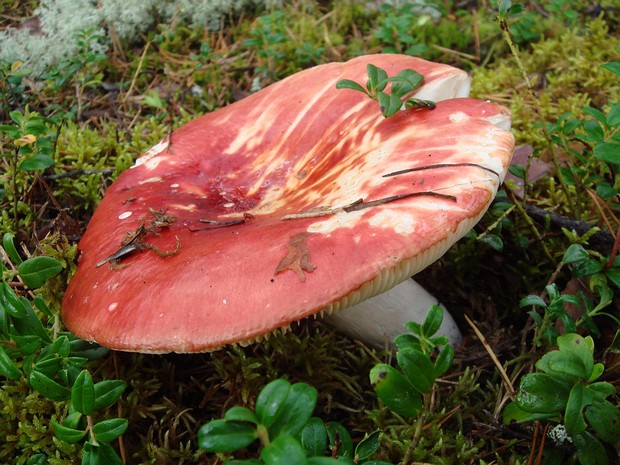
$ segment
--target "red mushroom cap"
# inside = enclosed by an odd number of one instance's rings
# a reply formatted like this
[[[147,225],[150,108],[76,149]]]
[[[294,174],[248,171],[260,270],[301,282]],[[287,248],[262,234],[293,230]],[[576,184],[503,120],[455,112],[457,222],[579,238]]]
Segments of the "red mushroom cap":
[[[155,353],[208,351],[234,342],[249,342],[310,315],[347,307],[392,287],[434,261],[475,224],[491,202],[507,168],[514,145],[512,134],[493,123],[510,120],[506,109],[495,104],[460,98],[439,102],[434,110],[405,110],[386,120],[374,102],[359,92],[335,88],[336,82],[345,78],[365,83],[368,62],[386,70],[390,76],[410,67],[426,78],[416,97],[438,99],[461,95],[469,89],[464,72],[403,55],[373,55],[305,70],[229,106],[188,123],[144,155],[111,186],[96,211],[80,243],[80,261],[64,297],[62,314],[65,324],[76,335],[114,349]]]

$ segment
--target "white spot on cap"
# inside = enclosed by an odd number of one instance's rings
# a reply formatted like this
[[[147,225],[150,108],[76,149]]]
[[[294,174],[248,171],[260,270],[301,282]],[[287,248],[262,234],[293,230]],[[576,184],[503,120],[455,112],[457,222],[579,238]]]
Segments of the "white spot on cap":
[[[227,299],[223,299],[222,302],[225,306],[227,303]]]
[[[118,306],[118,302],[113,302],[115,303],[111,303],[108,307],[108,311],[111,312],[115,310]]]
[[[150,160],[154,157],[159,154],[164,150],[168,148],[169,144],[169,140],[166,138],[161,141],[146,152],[140,157],[136,161],[136,162],[132,168],[134,168],[143,164]]]
[[[122,213],[118,216],[118,219],[122,220],[128,218],[132,215],[133,212],[131,211],[127,211]]]
[[[197,209],[196,204],[195,204],[191,203],[193,204],[183,205],[178,204],[174,205],[175,208],[180,210],[193,211]]]
[[[180,185],[178,183],[174,183],[169,185],[171,186],[169,187],[174,188],[178,188]]]
[[[374,214],[369,220],[369,224],[374,227],[387,229],[391,229],[395,232],[402,235],[409,235],[416,231],[417,222],[411,214],[385,209]]]
[[[230,208],[234,207],[235,204],[231,202],[227,203],[226,203],[222,206],[225,208]]]
[[[162,178],[158,176],[153,177],[149,178],[148,178],[139,182],[140,186],[141,185],[149,183],[159,182],[162,181]]]
[[[469,119],[469,117],[466,113],[462,112],[456,112],[451,114],[450,114],[449,118],[451,122],[455,123],[459,123],[465,121]]]

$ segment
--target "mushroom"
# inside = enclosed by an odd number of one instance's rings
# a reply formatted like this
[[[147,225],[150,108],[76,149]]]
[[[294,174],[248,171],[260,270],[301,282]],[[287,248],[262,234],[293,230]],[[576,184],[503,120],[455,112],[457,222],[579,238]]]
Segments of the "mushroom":
[[[305,317],[339,311],[396,286],[438,258],[458,239],[473,227],[488,207],[506,171],[514,145],[508,110],[496,104],[465,98],[470,86],[465,72],[409,56],[382,54],[318,66],[298,73],[240,101],[186,124],[140,157],[134,167],[122,173],[105,194],[79,244],[80,255],[77,270],[65,293],[62,308],[63,323],[78,336],[114,349],[152,353],[209,351],[231,343],[250,343]],[[345,78],[364,83],[369,62],[394,75],[404,69],[414,69],[426,79],[414,96],[439,101],[434,109],[404,109],[391,118],[383,118],[376,104],[361,93],[336,88],[336,81]]]

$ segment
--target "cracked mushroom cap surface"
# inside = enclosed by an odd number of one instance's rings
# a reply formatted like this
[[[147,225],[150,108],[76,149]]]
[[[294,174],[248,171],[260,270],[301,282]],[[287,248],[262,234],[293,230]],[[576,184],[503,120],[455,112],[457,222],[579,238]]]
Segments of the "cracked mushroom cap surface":
[[[233,104],[187,123],[139,158],[135,166],[121,174],[105,194],[79,244],[80,255],[77,270],[64,296],[62,316],[66,325],[75,335],[113,349],[152,353],[209,351],[233,342],[248,343],[310,315],[342,309],[388,289],[426,267],[473,227],[488,207],[505,175],[514,146],[508,110],[495,104],[467,98],[470,82],[463,71],[408,56],[382,54],[318,66],[298,73]],[[385,69],[390,77],[405,69],[414,69],[425,77],[415,97],[439,101],[434,109],[406,109],[387,119],[382,116],[376,102],[359,92],[336,88],[336,81],[348,78],[365,84],[368,62]]]

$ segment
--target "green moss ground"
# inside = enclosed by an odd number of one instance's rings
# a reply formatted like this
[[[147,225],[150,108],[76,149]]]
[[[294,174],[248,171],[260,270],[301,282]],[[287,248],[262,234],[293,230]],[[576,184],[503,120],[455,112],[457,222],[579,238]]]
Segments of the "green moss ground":
[[[414,48],[421,56],[464,68],[472,74],[473,96],[505,104],[512,109],[514,131],[518,144],[531,144],[543,161],[551,159],[533,105],[550,124],[567,112],[585,119],[582,107],[590,105],[605,112],[620,98],[620,79],[599,65],[620,59],[617,4],[552,1],[529,2],[529,11],[511,22],[525,68],[534,81],[538,103],[532,100],[495,20],[497,11],[486,2],[439,2],[440,19],[434,20],[407,9],[366,7],[363,2],[294,0],[279,7],[246,8],[221,17],[222,28],[212,32],[199,25],[152,16],[153,26],[129,42],[113,35],[90,39],[107,47],[103,54],[86,45],[79,52],[68,55],[43,75],[17,79],[19,64],[0,62],[0,124],[11,124],[10,111],[35,112],[45,117],[53,138],[54,166],[40,173],[18,172],[14,178],[10,156],[0,159],[1,204],[0,231],[13,233],[26,248],[60,258],[66,268],[41,291],[55,313],[74,266],[75,246],[93,211],[114,178],[130,166],[138,156],[184,122],[221,107],[297,71],[321,63],[344,60],[367,53]],[[231,347],[211,354],[162,356],[115,353],[89,366],[95,379],[124,379],[129,386],[121,402],[108,413],[128,418],[130,427],[116,447],[130,464],[221,464],[223,458],[201,452],[196,445],[196,429],[234,405],[252,405],[263,384],[278,377],[307,382],[319,390],[318,417],[343,422],[357,439],[379,427],[384,433],[378,458],[398,463],[414,434],[415,425],[381,408],[367,378],[369,370],[378,360],[390,360],[390,352],[372,350],[337,333],[317,321],[308,321],[268,340],[248,347]],[[504,194],[475,230],[418,278],[453,311],[466,336],[452,369],[441,383],[411,463],[450,464],[526,464],[532,448],[532,431],[502,425],[500,412],[508,397],[495,366],[461,315],[472,317],[513,379],[527,371],[546,348],[532,345],[532,324],[517,302],[528,293],[540,294],[550,279],[563,286],[571,280],[570,272],[553,273],[570,240],[554,225],[538,225],[540,235],[535,234],[527,217],[515,210],[497,223],[510,201]],[[45,452],[51,465],[69,465],[79,460],[80,448],[55,440],[49,421],[66,416],[66,406],[44,399],[24,382],[1,380],[0,393],[0,463],[24,465],[33,453]],[[529,191],[531,204],[567,213],[571,211],[552,177]],[[23,26],[39,2],[0,1],[1,31]],[[604,229],[619,211],[616,198],[603,199],[600,210],[584,193],[581,218]],[[620,372],[611,355],[602,353],[614,335],[604,330],[597,340],[598,358],[608,357],[609,381],[617,385]],[[475,238],[496,223],[491,232],[502,240],[502,250]],[[0,153],[12,155],[15,147],[5,132],[0,132]],[[599,169],[613,185],[617,167],[604,166]],[[569,153],[560,153],[565,164],[576,163]],[[608,311],[618,315],[617,302]]]

